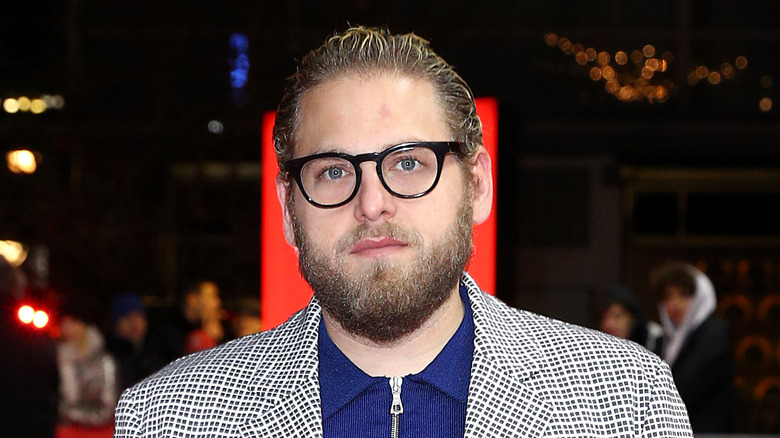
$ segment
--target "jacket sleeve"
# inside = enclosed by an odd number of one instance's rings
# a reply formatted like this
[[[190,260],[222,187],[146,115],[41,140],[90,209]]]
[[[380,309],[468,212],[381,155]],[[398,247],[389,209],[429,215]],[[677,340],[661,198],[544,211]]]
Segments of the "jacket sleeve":
[[[133,393],[133,388],[129,388],[125,390],[120,398],[115,411],[115,423],[114,438],[133,438],[141,436],[140,429],[140,423],[138,413],[135,404]]]
[[[671,371],[666,363],[658,361],[655,384],[651,388],[648,410],[643,426],[642,437],[672,436],[677,437],[693,437],[686,408],[677,391],[672,376]]]

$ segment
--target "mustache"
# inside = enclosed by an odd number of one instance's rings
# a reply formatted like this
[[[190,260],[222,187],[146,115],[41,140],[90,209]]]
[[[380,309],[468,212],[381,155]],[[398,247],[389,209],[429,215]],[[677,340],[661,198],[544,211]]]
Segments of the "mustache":
[[[335,247],[337,254],[345,252],[353,247],[362,240],[369,238],[379,238],[386,237],[401,241],[412,247],[418,247],[422,245],[423,239],[421,234],[403,227],[394,223],[386,223],[376,226],[365,224],[360,225],[354,230],[337,241]]]

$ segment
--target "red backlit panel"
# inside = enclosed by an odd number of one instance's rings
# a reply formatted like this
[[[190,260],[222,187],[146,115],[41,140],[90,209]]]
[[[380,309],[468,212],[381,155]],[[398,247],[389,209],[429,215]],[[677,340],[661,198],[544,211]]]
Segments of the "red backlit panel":
[[[270,329],[282,323],[295,312],[306,306],[313,292],[299,273],[296,251],[286,243],[283,232],[282,211],[277,198],[275,182],[278,170],[272,135],[274,112],[269,112],[264,115],[262,123],[261,226],[261,309],[264,329]],[[477,111],[483,123],[483,142],[493,161],[493,175],[494,195],[493,210],[487,221],[474,229],[475,255],[470,264],[468,270],[484,290],[491,294],[495,294],[496,234],[496,202],[497,184],[496,175],[497,165],[498,109],[496,100],[492,98],[477,98]]]

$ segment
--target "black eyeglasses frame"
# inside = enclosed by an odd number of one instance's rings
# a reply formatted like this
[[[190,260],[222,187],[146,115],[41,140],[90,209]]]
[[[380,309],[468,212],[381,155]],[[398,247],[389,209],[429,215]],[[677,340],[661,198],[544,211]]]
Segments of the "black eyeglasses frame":
[[[405,142],[390,147],[381,152],[377,152],[354,155],[336,152],[326,152],[288,160],[285,166],[287,178],[292,176],[304,197],[310,204],[320,208],[335,208],[349,203],[356,195],[360,187],[362,175],[361,163],[368,161],[376,162],[376,172],[384,188],[394,196],[405,199],[419,198],[431,192],[438,184],[441,174],[445,156],[449,153],[453,153],[461,157],[464,143],[455,141],[441,141],[439,142]],[[403,195],[393,191],[385,181],[381,169],[381,164],[384,158],[390,154],[402,149],[412,147],[424,147],[430,149],[435,153],[437,160],[437,169],[436,176],[430,188],[421,193],[410,195]],[[345,200],[336,204],[328,205],[318,203],[311,198],[305,190],[301,176],[301,172],[305,164],[317,158],[340,158],[349,162],[355,170],[355,186],[349,197]]]

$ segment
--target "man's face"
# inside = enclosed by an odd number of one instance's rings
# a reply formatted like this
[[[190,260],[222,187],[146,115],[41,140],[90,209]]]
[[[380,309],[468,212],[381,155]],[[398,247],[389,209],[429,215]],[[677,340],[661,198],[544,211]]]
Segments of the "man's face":
[[[670,285],[665,288],[662,300],[662,304],[674,326],[679,326],[688,310],[693,297],[686,292],[684,288],[678,286]]]
[[[315,207],[306,201],[297,187],[280,186],[281,198],[291,188],[292,202],[285,205],[287,239],[299,249],[300,269],[313,288],[327,315],[332,317],[346,330],[378,342],[392,341],[418,328],[456,289],[460,273],[471,255],[472,204],[466,178],[456,158],[449,154],[445,159],[440,181],[431,193],[417,199],[400,199],[386,191],[379,180],[373,162],[362,163],[363,178],[356,197],[341,207],[326,209]],[[368,78],[349,76],[331,80],[310,91],[302,101],[295,158],[333,150],[354,155],[380,151],[397,144],[410,141],[450,141],[452,137],[430,82],[401,76],[383,75]]]

